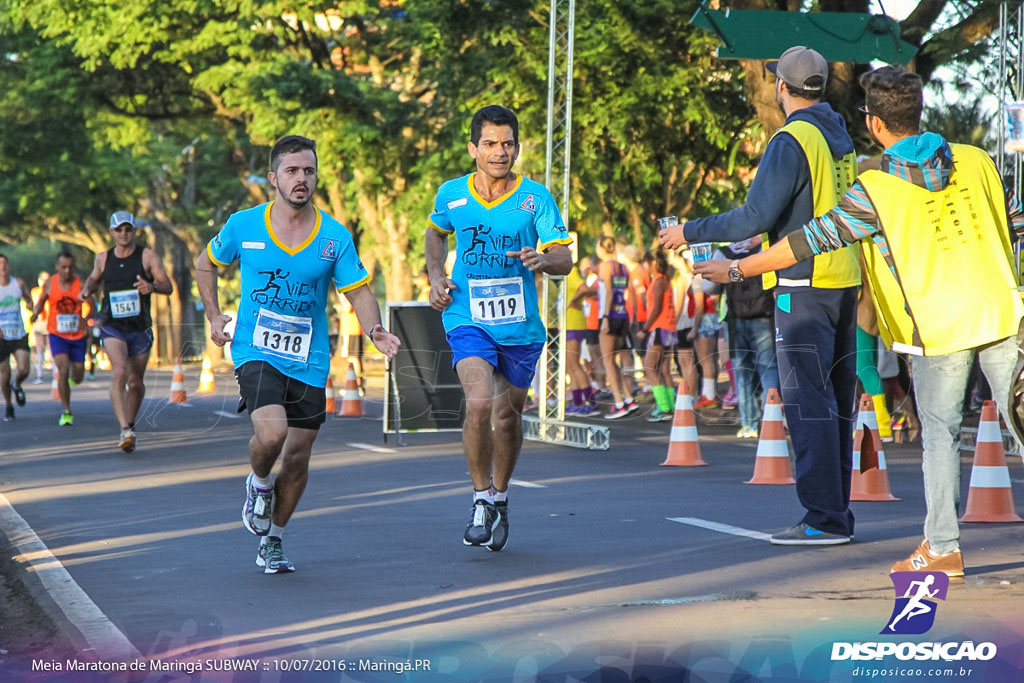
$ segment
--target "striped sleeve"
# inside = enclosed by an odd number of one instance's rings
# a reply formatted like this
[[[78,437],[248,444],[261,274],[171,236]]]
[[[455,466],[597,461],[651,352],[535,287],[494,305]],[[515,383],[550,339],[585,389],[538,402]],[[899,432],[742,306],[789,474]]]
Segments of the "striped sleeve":
[[[1012,190],[1004,187],[1004,193],[1006,198],[1008,222],[1011,231],[1019,238],[1024,238],[1024,208],[1020,200]]]
[[[823,253],[836,250],[855,243],[863,239],[881,237],[878,225],[878,216],[863,186],[859,181],[855,181],[836,208],[808,223],[803,229],[790,235],[790,244],[795,256],[801,260]]]

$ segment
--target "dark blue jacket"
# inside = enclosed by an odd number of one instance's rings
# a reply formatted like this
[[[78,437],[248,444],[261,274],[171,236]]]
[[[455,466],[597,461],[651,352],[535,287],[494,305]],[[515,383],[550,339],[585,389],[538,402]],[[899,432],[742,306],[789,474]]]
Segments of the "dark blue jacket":
[[[809,166],[800,144],[789,133],[779,133],[769,141],[744,205],[723,214],[688,220],[684,227],[684,236],[688,242],[734,242],[767,232],[772,244],[814,219],[814,199]],[[843,119],[827,103],[820,103],[797,111],[787,118],[786,123],[798,120],[808,121],[822,131],[834,158],[840,159],[853,151],[853,144]],[[794,279],[811,278],[812,261],[805,261],[777,272],[779,277]]]

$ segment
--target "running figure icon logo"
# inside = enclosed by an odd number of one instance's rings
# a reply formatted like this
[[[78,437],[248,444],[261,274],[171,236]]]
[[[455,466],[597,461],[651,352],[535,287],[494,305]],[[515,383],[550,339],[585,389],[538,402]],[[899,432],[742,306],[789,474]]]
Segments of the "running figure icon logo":
[[[895,590],[895,604],[888,622],[880,634],[923,634],[931,628],[934,622],[937,605],[936,600],[945,600],[949,585],[949,576],[943,572],[909,572],[903,571],[890,574]]]

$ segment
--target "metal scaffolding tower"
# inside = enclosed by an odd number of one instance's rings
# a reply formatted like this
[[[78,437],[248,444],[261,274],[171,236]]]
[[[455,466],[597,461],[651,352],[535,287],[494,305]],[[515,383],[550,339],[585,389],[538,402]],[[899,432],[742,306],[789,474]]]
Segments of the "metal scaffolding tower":
[[[566,335],[565,330],[565,309],[568,297],[565,277],[544,275],[540,308],[549,332],[539,369],[538,418],[523,417],[524,436],[529,439],[578,447],[603,450],[609,448],[609,431],[607,427],[565,422]],[[549,34],[548,102],[545,184],[559,202],[567,227],[570,197],[570,176],[575,8],[575,0],[551,0]],[[556,172],[559,155],[562,161],[560,179]]]

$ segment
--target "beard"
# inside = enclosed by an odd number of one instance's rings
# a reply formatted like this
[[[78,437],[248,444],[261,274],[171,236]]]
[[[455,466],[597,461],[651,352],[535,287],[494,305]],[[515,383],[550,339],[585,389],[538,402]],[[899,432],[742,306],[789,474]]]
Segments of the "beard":
[[[301,199],[296,199],[293,192],[286,193],[282,192],[279,193],[282,199],[294,209],[300,209],[309,204],[312,198],[312,193],[307,188],[305,197]]]

